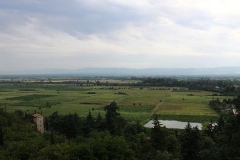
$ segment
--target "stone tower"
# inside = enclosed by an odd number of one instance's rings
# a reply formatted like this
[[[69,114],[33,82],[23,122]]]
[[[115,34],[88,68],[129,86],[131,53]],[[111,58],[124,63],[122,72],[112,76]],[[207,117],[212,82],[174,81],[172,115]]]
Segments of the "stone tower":
[[[36,114],[38,113],[32,115],[35,125],[36,123],[37,129],[38,131],[42,133],[44,132],[44,120],[42,115],[40,114]]]

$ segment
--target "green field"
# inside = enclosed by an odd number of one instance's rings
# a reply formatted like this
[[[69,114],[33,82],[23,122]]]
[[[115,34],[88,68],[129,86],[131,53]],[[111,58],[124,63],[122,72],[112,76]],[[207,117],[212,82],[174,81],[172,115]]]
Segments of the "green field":
[[[163,115],[171,113],[171,115],[183,115],[181,114],[188,115],[213,115],[215,114],[213,110],[211,110],[208,106],[209,101],[211,98],[211,96],[206,96],[202,93],[200,91],[198,92],[173,92],[167,96],[162,105],[161,104],[157,111],[158,114],[163,114]]]
[[[42,111],[43,115],[47,116],[57,111],[61,114],[75,113],[75,112],[81,116],[86,116],[86,115],[90,109],[92,113],[95,117],[99,112],[104,116],[104,106],[115,100],[120,108],[119,112],[126,120],[140,120],[142,123],[147,121],[151,118],[153,114],[158,114],[161,119],[184,120],[195,122],[205,122],[217,118],[217,114],[208,106],[209,101],[212,97],[210,92],[192,91],[183,90],[185,91],[161,90],[151,90],[147,88],[140,89],[140,87],[112,87],[106,86],[102,87],[92,86],[56,85],[12,85],[4,86],[0,86],[0,108],[4,108],[6,104],[7,111],[12,112],[16,110],[21,110],[25,112],[33,113],[35,111],[40,112]],[[52,107],[46,106],[47,101]],[[222,95],[219,99],[223,99]]]

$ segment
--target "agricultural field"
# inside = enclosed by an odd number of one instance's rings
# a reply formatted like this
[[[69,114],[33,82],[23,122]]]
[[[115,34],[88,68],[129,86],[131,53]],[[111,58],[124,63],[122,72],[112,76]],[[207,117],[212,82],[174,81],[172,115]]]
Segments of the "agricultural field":
[[[46,117],[56,111],[60,114],[76,113],[81,116],[85,117],[90,109],[94,117],[100,112],[103,116],[105,114],[104,107],[113,101],[116,101],[118,106],[120,107],[119,112],[126,120],[138,120],[143,123],[144,123],[151,119],[153,114],[158,114],[160,119],[178,120],[182,120],[194,122],[205,122],[217,118],[217,114],[208,106],[209,100],[213,97],[211,92],[180,90],[174,90],[171,88],[159,89],[161,88],[154,89],[124,86],[119,87],[101,86],[87,86],[65,85],[30,85],[4,85],[0,86],[0,108],[6,108],[8,112],[13,112],[16,110],[21,110],[27,113],[34,113],[35,110],[40,113],[42,112]],[[222,96],[218,99],[225,99]]]
[[[137,83],[142,81],[137,80],[125,79],[101,78],[81,78],[63,77],[59,77],[49,78],[45,77],[27,78],[28,77],[22,78],[1,78],[0,76],[0,82],[4,82],[17,83],[22,82],[32,84],[30,83],[43,82],[51,82],[56,83],[69,82],[73,82],[86,83],[86,82],[90,83],[94,83],[98,82],[103,83],[107,83],[124,84],[132,84]]]

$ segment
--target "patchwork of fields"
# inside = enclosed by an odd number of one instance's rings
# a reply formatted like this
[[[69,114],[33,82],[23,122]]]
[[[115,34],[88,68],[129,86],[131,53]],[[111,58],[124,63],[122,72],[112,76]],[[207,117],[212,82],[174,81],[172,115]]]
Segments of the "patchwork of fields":
[[[154,89],[134,87],[105,87],[87,86],[55,85],[20,85],[18,86],[0,86],[0,108],[4,108],[6,104],[7,111],[12,112],[16,110],[21,110],[24,112],[32,113],[35,111],[42,112],[46,117],[56,111],[57,111],[61,114],[75,113],[75,112],[81,116],[86,116],[86,115],[90,109],[92,113],[95,117],[99,112],[104,116],[104,106],[115,100],[120,108],[119,111],[124,118],[130,120],[138,120],[142,122],[146,122],[151,118],[152,114],[158,114],[161,119],[184,120],[201,122],[208,121],[217,117],[217,114],[208,106],[208,102],[212,97],[210,92],[179,90],[178,91],[166,88],[165,90],[157,88]],[[225,97],[219,97],[219,99],[223,99]]]

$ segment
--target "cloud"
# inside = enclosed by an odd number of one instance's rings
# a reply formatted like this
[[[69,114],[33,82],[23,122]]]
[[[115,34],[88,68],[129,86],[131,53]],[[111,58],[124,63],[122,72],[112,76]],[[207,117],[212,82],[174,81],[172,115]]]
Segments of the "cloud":
[[[131,67],[135,68],[152,67],[212,67],[226,65],[238,65],[237,61],[240,57],[239,53],[240,35],[240,22],[238,21],[240,12],[237,6],[240,2],[231,0],[229,1],[199,1],[165,0],[161,1],[153,0],[147,0],[131,1],[105,0],[101,1],[95,0],[71,0],[67,1],[61,0],[23,0],[19,1],[11,0],[0,2],[0,51],[1,56],[0,65],[1,68],[8,68],[11,63],[11,69],[26,69],[30,67],[35,68],[62,68],[62,66],[70,68],[101,67]]]

